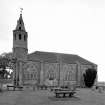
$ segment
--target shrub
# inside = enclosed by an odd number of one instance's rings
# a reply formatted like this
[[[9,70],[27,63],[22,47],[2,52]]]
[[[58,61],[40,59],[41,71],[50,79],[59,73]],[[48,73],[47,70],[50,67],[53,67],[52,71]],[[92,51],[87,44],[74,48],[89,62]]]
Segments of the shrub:
[[[83,74],[85,86],[90,88],[91,87],[92,87],[94,83],[96,78],[97,72],[95,69],[87,69],[85,73]]]

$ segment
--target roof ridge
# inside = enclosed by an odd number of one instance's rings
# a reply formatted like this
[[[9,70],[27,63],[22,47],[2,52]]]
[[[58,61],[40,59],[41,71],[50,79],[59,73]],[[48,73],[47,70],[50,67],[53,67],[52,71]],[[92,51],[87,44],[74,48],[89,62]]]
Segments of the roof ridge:
[[[29,54],[31,54],[39,52],[40,53],[50,53],[54,54],[67,55],[76,55],[77,57],[77,54],[73,54],[65,53],[54,52],[44,51],[35,51],[31,53]]]

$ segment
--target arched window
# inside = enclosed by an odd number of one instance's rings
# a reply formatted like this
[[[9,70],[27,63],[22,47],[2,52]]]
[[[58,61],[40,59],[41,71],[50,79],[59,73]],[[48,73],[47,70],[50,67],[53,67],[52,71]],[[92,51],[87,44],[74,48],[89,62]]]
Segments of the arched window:
[[[72,73],[73,72],[70,71],[66,72],[65,79],[67,81],[73,80],[72,79]]]
[[[31,79],[33,79],[33,74],[31,74]]]
[[[54,72],[53,70],[50,70],[47,75],[47,78],[50,80],[54,80],[55,77]]]
[[[21,25],[21,20],[20,23]]]
[[[26,36],[24,34],[24,41],[26,41]]]
[[[19,40],[21,40],[21,34],[19,34]]]
[[[21,27],[19,27],[19,30],[21,30]]]

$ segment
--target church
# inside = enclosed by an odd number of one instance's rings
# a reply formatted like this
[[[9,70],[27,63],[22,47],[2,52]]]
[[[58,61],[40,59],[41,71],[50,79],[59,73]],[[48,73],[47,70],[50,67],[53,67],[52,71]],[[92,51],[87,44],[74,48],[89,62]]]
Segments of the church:
[[[14,78],[19,81],[20,86],[21,85],[30,84],[34,84],[36,83],[42,85],[49,85],[58,86],[62,86],[74,83],[78,85],[79,86],[83,86],[83,74],[88,68],[92,68],[97,70],[97,65],[77,55],[73,54],[66,54],[62,53],[48,52],[36,51],[32,53],[28,54],[28,34],[25,28],[24,22],[22,17],[22,13],[21,13],[17,22],[17,24],[15,30],[13,30],[13,55],[17,60],[15,66]]]

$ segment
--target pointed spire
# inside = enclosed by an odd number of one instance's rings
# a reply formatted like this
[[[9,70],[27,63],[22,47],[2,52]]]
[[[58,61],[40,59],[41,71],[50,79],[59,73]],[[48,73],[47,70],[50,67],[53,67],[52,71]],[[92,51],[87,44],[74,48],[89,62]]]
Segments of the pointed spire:
[[[22,14],[23,8],[20,8],[20,14]]]
[[[17,22],[16,30],[21,30],[25,31],[25,28],[22,16],[22,12],[23,8],[19,8],[21,9],[20,12],[20,16],[18,21]]]

